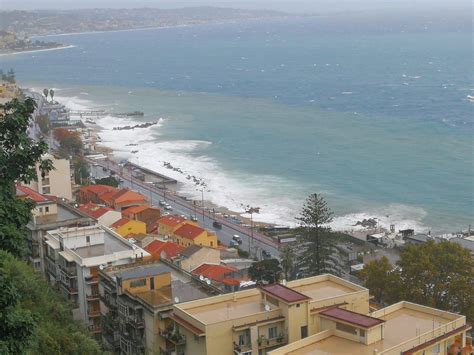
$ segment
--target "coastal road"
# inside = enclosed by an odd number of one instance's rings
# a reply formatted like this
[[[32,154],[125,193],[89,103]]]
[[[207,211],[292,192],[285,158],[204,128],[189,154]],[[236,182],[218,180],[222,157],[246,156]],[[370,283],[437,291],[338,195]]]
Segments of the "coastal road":
[[[146,183],[131,176],[131,171],[118,165],[114,162],[109,160],[87,160],[91,165],[91,172],[94,177],[99,177],[108,176],[109,170],[113,170],[123,181],[121,185],[141,193],[151,201],[151,204],[159,207],[163,209],[159,204],[159,200],[164,200],[171,205],[173,209],[170,213],[178,215],[183,215],[187,217],[194,216],[198,217],[198,222],[202,227],[215,232],[222,244],[229,245],[232,239],[233,235],[238,234],[242,240],[241,249],[250,252],[251,256],[256,256],[259,260],[263,259],[262,251],[264,250],[273,257],[279,258],[278,244],[274,242],[267,237],[254,231],[253,236],[250,229],[231,222],[224,218],[215,216],[215,219],[213,218],[212,214],[199,206],[194,205],[182,197],[174,193],[166,192],[166,196],[162,190],[155,188],[152,184]],[[222,224],[222,228],[218,229],[213,227],[214,220],[216,220]],[[104,174],[103,168],[108,169],[107,174]]]

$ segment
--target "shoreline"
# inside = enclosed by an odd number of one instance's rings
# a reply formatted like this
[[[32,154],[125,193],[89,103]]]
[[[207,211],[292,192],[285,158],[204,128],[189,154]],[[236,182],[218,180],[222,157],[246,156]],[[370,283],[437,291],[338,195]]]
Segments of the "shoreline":
[[[7,53],[0,53],[0,57],[5,56],[13,55],[30,53],[41,52],[58,50],[74,48],[77,47],[74,45],[66,45],[58,47],[41,49],[31,50],[20,51]]]

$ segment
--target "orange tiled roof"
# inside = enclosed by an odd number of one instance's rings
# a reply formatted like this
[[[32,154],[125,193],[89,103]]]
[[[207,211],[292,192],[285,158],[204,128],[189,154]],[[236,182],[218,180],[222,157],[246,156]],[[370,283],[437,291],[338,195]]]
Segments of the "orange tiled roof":
[[[80,205],[79,210],[83,212],[89,216],[95,219],[97,219],[104,215],[106,213],[114,210],[108,207],[100,206],[96,204],[90,202],[81,206]]]
[[[35,202],[46,202],[51,200],[47,198],[47,197],[35,191],[28,187],[18,184],[16,186],[16,195],[19,197],[26,197],[34,201]]]
[[[105,185],[87,185],[89,186],[84,186],[80,188],[80,191],[85,192],[91,192],[95,194],[100,195],[109,192],[113,191],[117,191],[117,189],[111,186]]]
[[[170,227],[174,227],[183,222],[186,221],[185,219],[179,216],[169,215],[170,216],[166,216],[159,218],[157,223],[160,224],[166,225]]]
[[[119,228],[124,225],[128,223],[129,221],[130,223],[130,219],[126,218],[122,218],[111,225],[112,228]]]
[[[129,202],[143,202],[146,200],[144,196],[139,193],[126,189],[121,189],[112,196],[111,199],[115,204],[121,204]]]
[[[175,256],[176,256],[186,248],[184,247],[172,242],[166,242],[158,240],[155,240],[146,247],[145,250],[151,254],[160,258],[163,251],[166,255],[166,258],[169,259]]]
[[[174,233],[175,235],[188,239],[193,240],[205,231],[203,228],[187,223],[177,229]]]
[[[130,207],[122,211],[122,215],[126,217],[130,217],[130,215],[138,213],[143,211],[149,208],[151,208],[151,206],[147,205],[143,205],[139,206],[136,206]]]
[[[221,265],[209,264],[203,264],[192,271],[192,274],[201,275],[212,280],[217,281],[224,281],[226,275],[236,271],[238,271],[234,268],[230,267]]]

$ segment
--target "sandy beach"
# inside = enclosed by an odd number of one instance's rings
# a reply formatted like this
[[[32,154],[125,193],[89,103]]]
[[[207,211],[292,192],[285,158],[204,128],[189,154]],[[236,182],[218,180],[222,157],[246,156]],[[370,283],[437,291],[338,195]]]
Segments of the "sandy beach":
[[[32,53],[39,52],[52,51],[57,50],[68,49],[76,47],[75,45],[68,45],[59,47],[43,49],[34,50],[22,51],[7,53],[1,53],[0,56],[5,56],[21,54]]]

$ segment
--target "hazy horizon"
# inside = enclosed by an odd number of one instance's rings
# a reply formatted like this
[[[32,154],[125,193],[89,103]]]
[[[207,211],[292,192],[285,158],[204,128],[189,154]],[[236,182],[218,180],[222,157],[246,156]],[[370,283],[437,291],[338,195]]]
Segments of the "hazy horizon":
[[[84,0],[79,2],[75,0],[47,0],[39,2],[35,0],[0,0],[0,10],[49,10],[53,9],[64,10],[95,8],[139,8],[143,7],[164,8],[177,8],[199,6],[206,6],[227,7],[247,9],[264,9],[291,12],[319,12],[384,10],[388,11],[397,10],[414,11],[440,9],[472,9],[471,2],[467,0],[455,0],[447,2],[443,0],[362,0],[355,1],[351,0],[340,0],[336,1],[326,0],[295,0],[291,1],[285,0],[219,0],[215,1],[209,0],[163,0],[140,0],[131,2],[124,0]]]

